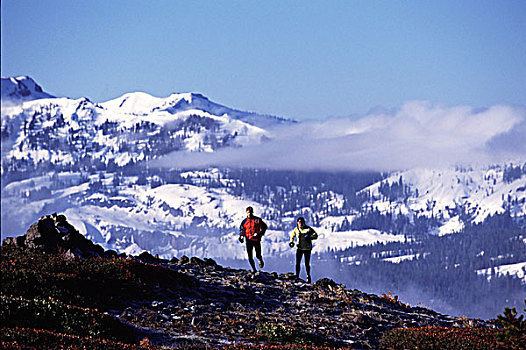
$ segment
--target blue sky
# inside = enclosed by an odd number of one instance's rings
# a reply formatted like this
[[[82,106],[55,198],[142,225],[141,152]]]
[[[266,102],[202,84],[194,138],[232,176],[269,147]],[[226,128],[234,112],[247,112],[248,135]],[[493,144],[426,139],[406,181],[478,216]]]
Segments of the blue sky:
[[[303,120],[366,113],[374,107],[398,108],[409,100],[426,100],[446,107],[464,105],[476,108],[501,104],[526,106],[526,1],[273,1],[63,1],[3,0],[1,6],[1,76],[30,75],[51,94],[76,98],[85,96],[96,102],[102,102],[132,91],[143,91],[156,96],[166,96],[173,92],[199,92],[213,100],[231,107]]]

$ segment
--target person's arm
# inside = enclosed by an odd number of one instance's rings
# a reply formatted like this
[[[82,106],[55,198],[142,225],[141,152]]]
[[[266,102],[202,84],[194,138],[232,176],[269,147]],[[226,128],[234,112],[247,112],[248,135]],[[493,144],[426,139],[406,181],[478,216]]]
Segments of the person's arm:
[[[261,219],[260,220],[260,234],[261,236],[264,235],[268,227],[266,223]]]
[[[312,240],[314,240],[318,238],[318,235],[316,231],[311,227],[310,230],[311,230],[311,234],[310,236]]]
[[[298,231],[298,230],[297,226],[291,233],[290,235],[291,237],[289,243],[290,248],[291,247],[294,247],[294,243],[296,235],[299,235],[297,231]]]
[[[245,234],[244,223],[245,225],[246,219],[244,219],[241,224],[239,228],[240,230],[240,234],[239,239],[242,243],[243,242]]]

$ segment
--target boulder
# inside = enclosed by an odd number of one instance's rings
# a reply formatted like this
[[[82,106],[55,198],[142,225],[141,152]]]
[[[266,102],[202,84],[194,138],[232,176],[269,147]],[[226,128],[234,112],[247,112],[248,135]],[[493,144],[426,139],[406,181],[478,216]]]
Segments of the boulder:
[[[336,282],[331,279],[327,278],[322,278],[315,283],[315,286],[323,290],[334,290],[338,285]]]
[[[96,245],[91,241],[85,238],[74,226],[69,223],[64,215],[59,215],[55,214],[43,216],[35,223],[31,225],[25,235],[16,237],[9,237],[3,240],[3,245],[25,249],[36,249],[48,252],[69,252],[74,255],[79,257],[98,256],[105,256],[105,251],[100,245]]]

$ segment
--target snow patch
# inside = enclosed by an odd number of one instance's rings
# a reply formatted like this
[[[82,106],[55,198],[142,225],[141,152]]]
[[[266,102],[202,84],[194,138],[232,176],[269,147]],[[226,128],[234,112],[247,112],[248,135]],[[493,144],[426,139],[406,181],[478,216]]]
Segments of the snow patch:
[[[369,245],[377,243],[398,242],[403,242],[405,238],[404,235],[395,235],[384,233],[378,230],[368,229],[368,230],[333,232],[318,232],[319,238],[314,241],[314,245],[313,252],[318,253],[323,253],[328,251],[329,249],[342,250],[356,246]]]
[[[521,263],[508,264],[497,266],[493,268],[493,272],[498,276],[507,276],[505,275],[514,276],[520,279],[526,284],[526,262],[519,262]],[[476,270],[478,275],[486,275],[489,281],[491,278],[492,272],[492,268],[488,268],[486,269],[482,269]]]

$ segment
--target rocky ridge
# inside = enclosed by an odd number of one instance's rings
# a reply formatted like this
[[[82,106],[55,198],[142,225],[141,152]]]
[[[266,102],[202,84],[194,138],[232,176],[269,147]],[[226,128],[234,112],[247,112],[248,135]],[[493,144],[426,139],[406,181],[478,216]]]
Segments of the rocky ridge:
[[[285,274],[269,273],[261,271],[253,274],[245,270],[235,270],[218,266],[212,261],[204,261],[197,258],[183,259],[165,265],[170,268],[195,277],[199,282],[198,287],[167,300],[154,300],[147,304],[126,308],[118,317],[138,326],[155,331],[155,342],[176,344],[189,338],[202,342],[216,345],[235,342],[259,343],[267,341],[272,332],[290,332],[290,337],[310,345],[347,346],[360,349],[377,348],[383,332],[395,328],[438,326],[447,327],[488,326],[486,322],[479,320],[471,320],[444,315],[425,308],[407,305],[390,296],[380,296],[364,293],[355,289],[351,290],[327,278],[322,278],[311,285],[289,273]]]
[[[379,296],[348,288],[324,277],[311,285],[289,273],[283,274],[261,271],[252,274],[249,270],[224,268],[211,259],[189,258],[185,256],[168,261],[144,253],[137,257],[126,257],[150,264],[159,265],[194,283],[185,283],[184,287],[165,283],[154,286],[155,294],[152,300],[129,300],[119,309],[104,310],[109,314],[140,329],[154,344],[164,346],[195,345],[218,346],[237,343],[260,344],[293,342],[308,345],[350,347],[359,349],[378,348],[382,333],[393,328],[440,326],[444,327],[491,326],[488,322],[444,315],[422,307],[413,307],[399,301],[395,296],[387,295]],[[43,217],[30,227],[25,236],[4,239],[3,245],[23,249],[38,249],[53,253],[58,252],[70,259],[79,259],[92,257],[117,258],[116,253],[104,250],[83,237],[66,219],[64,215],[53,214]]]

